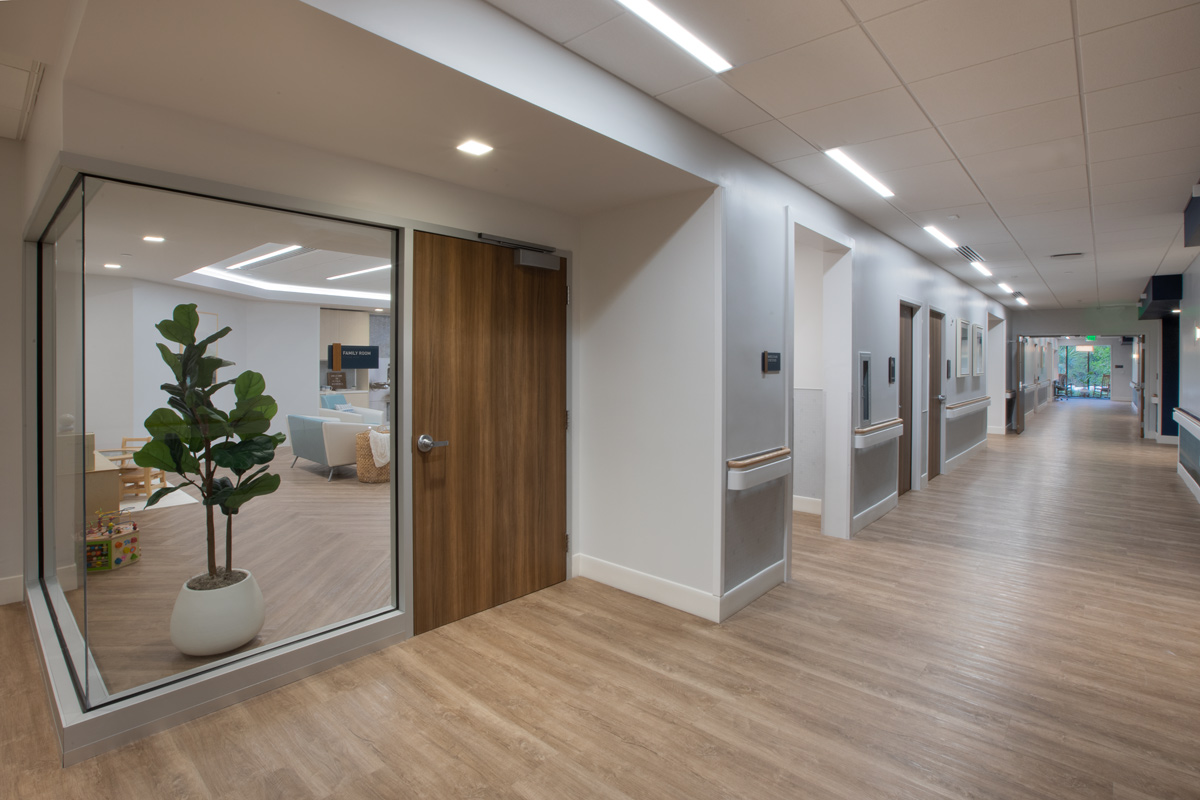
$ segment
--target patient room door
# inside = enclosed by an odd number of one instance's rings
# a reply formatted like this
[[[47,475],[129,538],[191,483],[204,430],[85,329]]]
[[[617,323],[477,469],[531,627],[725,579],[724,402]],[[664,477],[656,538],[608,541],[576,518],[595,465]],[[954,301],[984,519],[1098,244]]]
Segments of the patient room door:
[[[414,631],[418,634],[562,581],[566,579],[566,300],[565,261],[557,270],[515,266],[512,248],[417,231],[413,246],[413,399]],[[423,453],[418,446],[419,436],[428,435],[436,446]]]

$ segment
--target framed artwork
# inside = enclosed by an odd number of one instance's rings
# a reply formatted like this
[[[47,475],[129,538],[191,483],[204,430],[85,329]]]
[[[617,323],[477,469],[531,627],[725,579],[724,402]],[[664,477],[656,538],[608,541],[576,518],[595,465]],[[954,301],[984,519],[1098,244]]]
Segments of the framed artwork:
[[[974,324],[971,326],[972,332],[972,356],[973,374],[977,376],[983,375],[985,369],[984,346],[984,330],[982,325]]]
[[[971,350],[972,346],[971,335],[971,324],[966,319],[958,319],[957,324],[956,350],[957,362],[956,377],[968,377],[972,374],[971,369]]]

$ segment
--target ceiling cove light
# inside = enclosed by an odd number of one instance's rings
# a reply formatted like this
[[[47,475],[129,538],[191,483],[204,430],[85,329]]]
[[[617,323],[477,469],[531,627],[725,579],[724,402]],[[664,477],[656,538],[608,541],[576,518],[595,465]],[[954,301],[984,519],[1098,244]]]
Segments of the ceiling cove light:
[[[392,268],[390,264],[386,264],[381,266],[360,270],[335,276],[327,277],[326,280],[335,280],[388,269]]]
[[[165,241],[165,237],[148,235],[143,237],[143,241],[149,242],[160,243]]]
[[[234,264],[224,268],[230,270],[238,269],[249,265],[285,254],[296,250],[301,249],[302,245],[291,245],[272,252],[254,257]]]
[[[1003,290],[1004,292],[1012,294],[1013,290],[1009,285],[1003,282],[998,283],[999,288]]]
[[[934,226],[930,225],[922,228],[928,233],[947,247],[953,249],[957,249],[958,245]]]
[[[647,0],[616,0],[623,6],[638,16],[698,60],[703,63],[717,74],[731,69],[732,65],[672,18]]]
[[[485,154],[493,150],[492,146],[477,141],[472,139],[462,143],[456,149],[477,156]]]
[[[892,191],[854,161],[839,148],[834,148],[823,152],[885,199],[895,195]]]
[[[225,270],[203,267],[191,273],[219,280],[232,282],[266,291],[355,298],[379,301],[391,301],[390,294],[352,290],[329,289],[309,286],[276,283],[260,280],[241,273],[230,273]]]
[[[984,264],[978,261],[971,261],[971,265],[984,276],[991,277],[992,273]]]

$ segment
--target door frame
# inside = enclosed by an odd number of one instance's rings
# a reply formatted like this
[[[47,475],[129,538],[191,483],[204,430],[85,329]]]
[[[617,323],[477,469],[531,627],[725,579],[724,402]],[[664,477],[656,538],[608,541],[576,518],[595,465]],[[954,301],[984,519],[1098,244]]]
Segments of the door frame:
[[[945,381],[950,379],[942,377],[942,362],[946,360],[946,352],[945,321],[949,315],[944,310],[931,306],[927,309],[925,331],[926,335],[925,360],[926,372],[924,385],[927,407],[927,433],[924,439],[927,462],[923,480],[925,487],[934,478],[943,474],[944,458],[943,460],[945,434],[943,420],[944,402],[932,394],[931,379],[935,373],[943,390],[938,394],[945,397],[946,389]],[[940,318],[942,326],[938,352],[939,358],[936,373],[928,370],[932,359],[932,340],[930,334],[935,314]],[[936,461],[931,455],[930,437],[935,429],[937,433],[937,445]],[[935,465],[937,469],[937,475],[932,474]]]
[[[912,312],[908,358],[909,370],[909,398],[900,397],[901,378],[899,358],[897,365],[897,392],[898,406],[904,402],[908,403],[911,430],[906,432],[910,443],[909,466],[909,485],[906,491],[918,491],[922,489],[923,460],[919,443],[924,441],[925,422],[923,418],[926,412],[921,401],[927,393],[920,390],[919,382],[924,375],[920,362],[920,354],[925,351],[921,329],[923,320],[927,318],[928,306],[902,296],[897,305],[910,308]],[[897,353],[903,345],[898,340]],[[900,493],[899,476],[896,493]],[[897,407],[897,416],[901,416]]]

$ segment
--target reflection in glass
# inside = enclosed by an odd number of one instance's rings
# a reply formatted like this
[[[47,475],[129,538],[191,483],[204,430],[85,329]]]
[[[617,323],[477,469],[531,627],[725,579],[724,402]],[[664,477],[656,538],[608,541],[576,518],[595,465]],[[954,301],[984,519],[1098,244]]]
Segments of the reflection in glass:
[[[56,350],[87,354],[75,367],[79,386],[58,378],[57,410],[85,421],[88,445],[72,442],[75,470],[86,446],[116,471],[119,517],[103,517],[68,506],[75,523],[65,530],[82,530],[81,521],[100,523],[89,545],[99,544],[112,525],[120,544],[107,561],[93,559],[86,576],[86,609],[76,617],[94,663],[94,680],[84,689],[89,706],[267,646],[394,607],[391,485],[384,465],[362,470],[381,482],[362,482],[358,470],[368,429],[387,429],[387,393],[370,391],[364,370],[362,392],[333,401],[318,388],[327,384],[324,366],[330,344],[370,346],[379,336],[371,317],[390,318],[394,230],[243,205],[88,177],[83,185],[87,194],[85,263],[74,288],[61,276],[53,294],[57,318],[74,312],[75,328],[57,328]],[[155,327],[180,304],[196,304],[201,338],[228,326],[232,331],[209,347],[209,353],[234,364],[219,371],[217,381],[231,380],[247,369],[261,373],[278,408],[268,430],[288,436],[267,469],[282,478],[278,491],[246,503],[237,513],[233,530],[233,567],[253,573],[265,600],[265,623],[256,638],[233,652],[202,657],[184,655],[171,643],[171,611],[185,582],[208,569],[205,512],[195,488],[185,485],[148,507],[148,497],[165,486],[180,486],[180,475],[141,464],[133,452],[145,445],[147,418],[170,399],[161,386],[175,380],[159,349],[181,350]],[[214,394],[215,406],[227,410],[238,405],[233,385]],[[225,564],[224,518],[216,557]],[[374,270],[329,282],[327,278],[360,270]],[[89,491],[87,509],[97,502]]]

